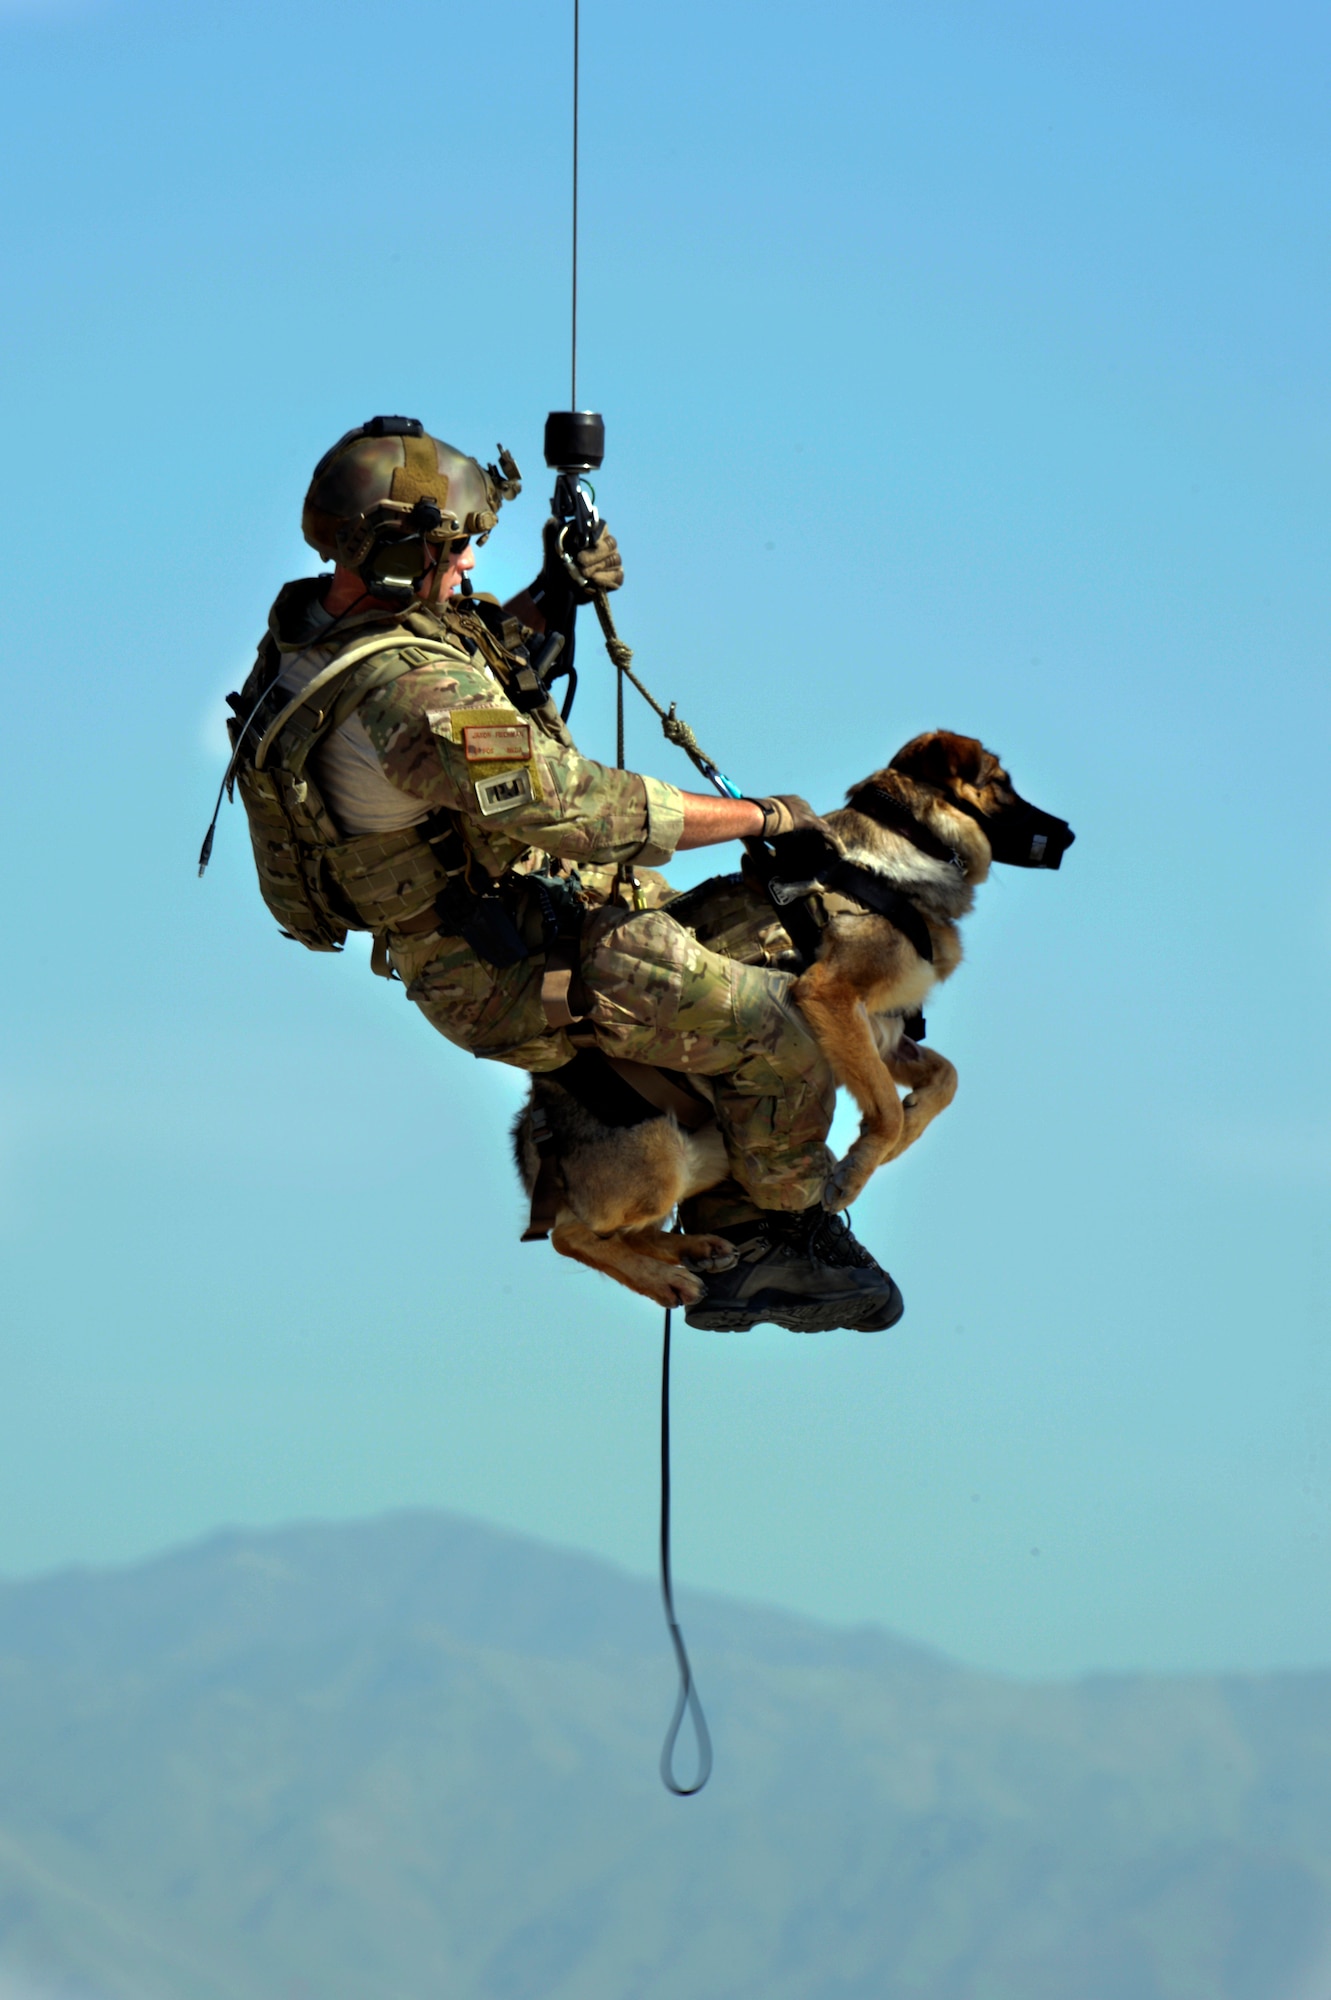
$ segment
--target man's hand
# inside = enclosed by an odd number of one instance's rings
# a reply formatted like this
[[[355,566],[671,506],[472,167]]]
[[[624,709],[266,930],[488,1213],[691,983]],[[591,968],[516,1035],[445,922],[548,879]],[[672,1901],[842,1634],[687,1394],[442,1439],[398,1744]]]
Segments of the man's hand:
[[[573,560],[572,572],[559,549],[559,535],[564,524],[551,517],[543,527],[543,568],[529,587],[508,600],[505,609],[535,631],[542,632],[562,625],[570,602],[581,606],[590,603],[596,590],[610,592],[619,588],[624,580],[623,564],[615,537],[604,525],[596,545],[581,551]]]
[[[608,592],[618,589],[624,581],[624,570],[616,539],[604,524],[596,544],[578,552],[569,565],[558,545],[564,524],[551,517],[543,529],[544,560],[541,576],[532,591],[567,592],[579,605],[590,603],[596,589]]]
[[[587,583],[586,601],[595,590],[609,593],[621,587],[624,580],[624,569],[616,538],[604,525],[599,538],[594,545],[579,552],[575,560]]]
[[[803,798],[796,795],[780,795],[752,801],[763,813],[762,839],[770,843],[778,875],[785,880],[800,881],[816,879],[823,869],[840,858],[841,850],[831,829]]]
[[[824,820],[816,814],[808,802],[798,795],[778,795],[751,800],[764,814],[760,837],[771,840],[794,832],[817,831],[830,841],[832,836]]]

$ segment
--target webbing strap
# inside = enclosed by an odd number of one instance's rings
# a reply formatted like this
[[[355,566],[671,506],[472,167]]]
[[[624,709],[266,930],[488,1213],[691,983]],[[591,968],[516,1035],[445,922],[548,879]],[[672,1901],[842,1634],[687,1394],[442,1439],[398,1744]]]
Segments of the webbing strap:
[[[571,986],[578,964],[578,939],[574,937],[556,938],[547,949],[540,990],[540,1002],[547,1025],[554,1031],[566,1028],[582,1017],[571,1006]]]
[[[269,748],[293,716],[313,697],[362,661],[376,653],[406,646],[447,656],[452,650],[441,643],[405,636],[400,630],[389,634],[381,634],[340,654],[314,677],[299,694],[291,699],[265,731],[255,752],[254,768],[262,771]],[[412,663],[404,663],[403,672],[410,671]]]
[[[926,920],[916,904],[881,876],[842,859],[820,870],[818,878],[806,882],[784,883],[772,875],[766,883],[767,894],[801,955],[811,962],[817,955],[826,916],[818,891],[836,891],[872,912],[886,917],[908,940],[922,960],[933,963],[933,942]]]
[[[563,1203],[564,1187],[555,1151],[554,1136],[543,1106],[533,1101],[530,1113],[530,1127],[539,1162],[537,1176],[532,1190],[529,1223],[521,1238],[523,1242],[542,1241],[547,1239]]]
[[[827,887],[839,890],[860,902],[871,911],[884,916],[907,937],[922,960],[933,962],[933,943],[926,921],[916,904],[882,877],[845,860],[840,860],[822,874]]]
[[[646,1063],[605,1055],[606,1062],[634,1091],[659,1112],[672,1115],[683,1129],[694,1132],[711,1121],[714,1115],[712,1107],[689,1089],[674,1073]]]

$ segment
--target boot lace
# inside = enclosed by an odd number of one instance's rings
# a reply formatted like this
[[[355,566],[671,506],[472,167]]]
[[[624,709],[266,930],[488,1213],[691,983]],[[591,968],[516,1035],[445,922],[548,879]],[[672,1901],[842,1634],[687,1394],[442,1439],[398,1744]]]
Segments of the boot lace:
[[[821,1262],[829,1267],[879,1269],[876,1259],[857,1240],[840,1214],[827,1211],[820,1206],[795,1215],[768,1216],[767,1221],[770,1242],[783,1242],[815,1262]]]

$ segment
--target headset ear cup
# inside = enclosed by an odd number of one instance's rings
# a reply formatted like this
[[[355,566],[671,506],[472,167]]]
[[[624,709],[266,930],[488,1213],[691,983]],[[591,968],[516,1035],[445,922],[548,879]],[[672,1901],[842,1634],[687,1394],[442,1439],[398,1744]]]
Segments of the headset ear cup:
[[[358,573],[370,594],[395,601],[407,601],[416,596],[427,566],[427,546],[424,537],[385,536],[381,533],[374,540],[358,568]]]

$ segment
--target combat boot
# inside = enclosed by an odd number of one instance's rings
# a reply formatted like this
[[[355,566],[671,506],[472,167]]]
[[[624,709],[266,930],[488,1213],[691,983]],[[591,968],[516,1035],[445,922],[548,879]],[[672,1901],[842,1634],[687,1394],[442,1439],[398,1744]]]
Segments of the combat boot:
[[[705,1330],[745,1332],[761,1322],[811,1334],[841,1328],[866,1332],[890,1329],[902,1316],[905,1304],[892,1278],[856,1240],[842,1217],[816,1204],[802,1212],[764,1211],[757,1219],[724,1230],[738,1253],[733,1268],[708,1276],[706,1296],[685,1313],[687,1324]]]

